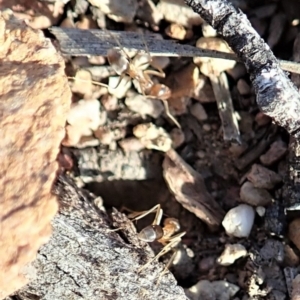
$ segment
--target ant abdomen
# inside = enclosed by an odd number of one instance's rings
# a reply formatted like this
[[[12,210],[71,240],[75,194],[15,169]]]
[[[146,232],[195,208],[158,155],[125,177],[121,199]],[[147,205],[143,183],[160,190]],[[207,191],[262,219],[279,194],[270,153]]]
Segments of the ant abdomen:
[[[171,92],[170,88],[163,84],[156,83],[155,85],[154,83],[152,87],[148,94],[150,96],[156,96],[158,99],[165,100],[169,99],[171,96]]]
[[[120,52],[122,51],[112,48],[107,51],[107,58],[109,63],[114,70],[118,75],[122,75],[127,72],[127,71],[129,67],[129,62],[127,58]]]
[[[138,233],[138,238],[143,241],[148,242],[152,242],[158,240],[162,238],[164,234],[162,227],[158,225],[150,225],[141,230],[139,234]]]

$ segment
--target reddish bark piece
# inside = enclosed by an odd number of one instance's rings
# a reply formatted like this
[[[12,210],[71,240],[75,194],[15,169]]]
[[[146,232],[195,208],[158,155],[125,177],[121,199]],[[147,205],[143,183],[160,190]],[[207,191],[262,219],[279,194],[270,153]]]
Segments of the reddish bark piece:
[[[57,211],[58,207],[56,199],[51,193],[52,186],[58,169],[57,157],[59,152],[59,147],[65,133],[66,114],[70,106],[71,94],[67,79],[64,74],[64,61],[57,53],[50,40],[45,38],[41,32],[27,27],[25,23],[15,18],[9,10],[0,14],[0,106],[0,117],[1,139],[0,150],[1,156],[0,167],[1,171],[0,180],[0,224],[1,228],[0,251],[0,300],[25,284],[28,279],[25,275],[23,267],[34,259],[39,248],[43,244],[49,239],[51,232],[50,222]]]

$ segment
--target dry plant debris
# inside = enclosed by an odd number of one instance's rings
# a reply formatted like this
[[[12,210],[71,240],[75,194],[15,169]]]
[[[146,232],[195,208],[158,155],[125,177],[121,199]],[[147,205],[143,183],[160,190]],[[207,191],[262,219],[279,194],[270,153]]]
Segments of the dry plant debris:
[[[256,2],[238,0],[233,2],[241,11],[235,9],[230,2],[222,0],[186,0],[187,6],[183,0],[127,0],[121,4],[117,0],[95,1],[36,1],[31,8],[48,6],[49,11],[43,15],[39,9],[30,11],[29,1],[15,9],[15,14],[20,14],[20,7],[29,24],[46,28],[51,24],[57,26],[50,29],[57,39],[56,44],[65,56],[67,74],[73,94],[72,107],[68,115],[61,163],[78,184],[102,197],[104,206],[109,212],[112,206],[143,212],[160,203],[167,217],[177,218],[185,234],[179,246],[180,251],[170,268],[190,299],[256,299],[297,299],[297,280],[293,281],[299,273],[299,168],[299,74],[291,75],[296,89],[280,67],[297,70],[297,64],[275,59],[293,57],[294,62],[299,62],[299,36],[296,23],[299,18],[299,4],[295,1]],[[156,99],[140,85],[140,79],[131,75],[127,78],[110,64],[107,58],[107,51],[114,47],[129,54],[125,58],[131,66],[137,51],[141,51],[138,56],[142,57],[149,52],[153,58],[138,70],[147,70]],[[169,89],[168,97],[161,97],[167,101],[169,113],[159,99],[163,86]],[[138,230],[150,224],[151,220],[146,218],[137,223]],[[134,245],[135,234],[128,239],[130,245]],[[37,16],[46,23],[36,25]],[[180,127],[176,127],[170,116],[174,116]],[[153,247],[155,253],[161,251],[154,242]],[[153,70],[163,70],[160,78]],[[168,256],[160,258],[164,263],[168,263]],[[59,21],[52,16],[64,16]]]
[[[71,94],[64,71],[64,62],[49,40],[44,37],[41,31],[34,30],[13,16],[12,11],[6,10],[1,13],[0,18],[1,43],[0,52],[1,61],[0,70],[1,74],[0,85],[1,102],[0,106],[1,116],[1,166],[2,174],[0,178],[1,194],[1,236],[0,249],[1,257],[0,270],[0,295],[1,299],[23,286],[31,278],[31,269],[24,266],[34,260],[38,249],[49,240],[51,233],[50,223],[58,209],[58,204],[55,196],[51,194],[51,189],[58,171],[57,157],[59,152],[60,145],[65,133],[64,129],[67,112],[70,106]]]

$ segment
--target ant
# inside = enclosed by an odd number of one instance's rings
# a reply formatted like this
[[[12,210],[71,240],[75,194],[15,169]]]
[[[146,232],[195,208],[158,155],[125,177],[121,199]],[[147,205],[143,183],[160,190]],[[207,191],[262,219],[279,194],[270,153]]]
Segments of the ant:
[[[116,87],[118,86],[124,76],[128,76],[132,79],[137,81],[139,85],[141,93],[145,96],[149,98],[155,99],[159,99],[163,102],[167,116],[174,122],[177,127],[182,128],[178,122],[172,115],[169,110],[168,101],[167,101],[171,96],[171,92],[170,88],[163,84],[158,83],[154,83],[149,75],[154,75],[160,77],[165,78],[165,73],[160,67],[156,66],[157,71],[155,70],[145,70],[144,66],[149,64],[152,62],[152,58],[149,53],[146,42],[144,43],[146,48],[147,58],[145,62],[138,62],[141,57],[141,53],[138,52],[132,60],[122,46],[116,37],[110,32],[107,32],[112,36],[116,42],[120,49],[112,48],[107,51],[107,55],[108,61],[111,66],[114,70],[120,77]]]
[[[146,263],[143,267],[139,269],[139,273],[141,271],[154,261],[176,247],[181,240],[182,236],[184,236],[187,232],[183,232],[176,234],[174,234],[180,230],[180,225],[178,220],[174,218],[165,218],[163,226],[160,225],[163,214],[160,204],[158,204],[148,211],[136,212],[129,214],[128,217],[134,221],[138,220],[142,218],[151,213],[157,212],[156,213],[153,223],[141,230],[138,234],[138,238],[143,241],[148,242],[152,242],[157,241],[164,246],[162,250],[152,259]],[[171,264],[176,255],[176,251],[172,256],[170,260],[160,276],[161,277],[165,273],[167,269]]]

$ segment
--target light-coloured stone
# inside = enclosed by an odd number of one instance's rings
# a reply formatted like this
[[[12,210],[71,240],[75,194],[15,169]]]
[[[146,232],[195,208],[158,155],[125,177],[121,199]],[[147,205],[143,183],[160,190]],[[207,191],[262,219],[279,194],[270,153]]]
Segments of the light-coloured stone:
[[[223,220],[222,224],[225,229],[226,233],[230,236],[241,237],[248,237],[251,231],[254,221],[255,214],[254,210],[251,206],[244,204],[242,204],[236,207],[235,207],[228,211]]]
[[[1,143],[0,147],[1,159],[0,165],[1,173],[0,180],[1,194],[0,198],[1,230],[0,253],[1,257],[0,266],[0,300],[20,288],[29,278],[23,278],[23,267],[34,259],[39,248],[48,241],[51,234],[51,227],[50,223],[58,208],[56,197],[50,193],[58,170],[57,158],[65,130],[66,115],[70,105],[71,93],[64,71],[65,66],[63,60],[57,53],[50,40],[45,38],[42,32],[27,27],[25,23],[16,19],[6,10],[0,14],[0,85]]]
[[[225,249],[217,260],[218,263],[223,266],[227,266],[231,265],[238,259],[245,256],[247,254],[247,250],[246,249],[243,245],[239,244],[227,244],[226,246],[225,244]]]
[[[256,188],[252,183],[247,181],[248,182],[245,182],[241,188],[240,193],[240,197],[242,202],[249,204],[253,206],[265,206],[271,203],[272,201],[272,197],[270,193],[266,190],[261,188]]]

